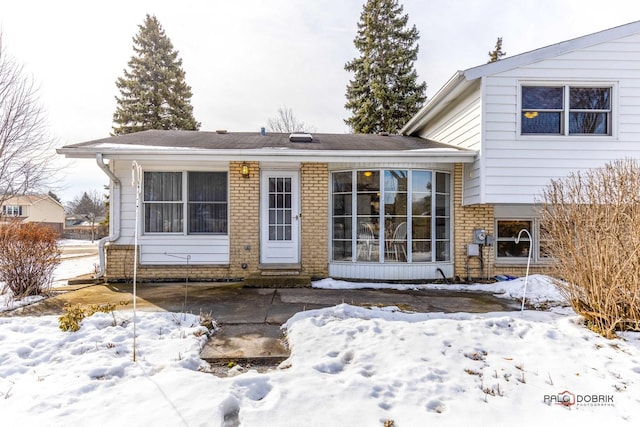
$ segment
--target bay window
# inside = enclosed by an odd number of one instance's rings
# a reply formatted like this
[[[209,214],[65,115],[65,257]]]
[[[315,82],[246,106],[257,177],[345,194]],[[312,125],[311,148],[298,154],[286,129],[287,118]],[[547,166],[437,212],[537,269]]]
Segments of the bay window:
[[[451,240],[451,182],[449,173],[426,170],[393,169],[365,170],[332,172],[332,210],[332,261],[342,261],[376,263],[393,263],[449,261]]]

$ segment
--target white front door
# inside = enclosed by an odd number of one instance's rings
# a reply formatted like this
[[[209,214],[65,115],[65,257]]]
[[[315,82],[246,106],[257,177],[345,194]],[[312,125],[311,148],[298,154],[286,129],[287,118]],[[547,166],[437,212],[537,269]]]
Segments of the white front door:
[[[261,179],[261,264],[298,264],[300,260],[300,250],[299,243],[300,237],[299,180],[297,171],[263,171]]]

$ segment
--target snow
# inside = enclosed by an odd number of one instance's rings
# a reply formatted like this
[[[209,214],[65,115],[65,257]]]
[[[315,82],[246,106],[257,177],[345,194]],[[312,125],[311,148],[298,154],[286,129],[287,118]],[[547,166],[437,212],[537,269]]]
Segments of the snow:
[[[263,373],[251,368],[230,370],[237,375],[222,378],[207,372],[207,365],[198,355],[207,338],[197,315],[147,311],[137,315],[136,338],[137,362],[132,361],[133,337],[132,311],[96,314],[83,320],[81,329],[74,333],[60,331],[56,316],[23,317],[0,316],[0,410],[4,421],[19,421],[21,425],[88,425],[291,426],[381,426],[389,419],[397,426],[521,425],[633,425],[639,423],[640,333],[625,333],[610,341],[588,330],[575,312],[564,306],[547,276],[529,276],[526,296],[536,301],[556,302],[552,309],[479,314],[406,313],[392,307],[367,309],[344,304],[324,309],[299,312],[284,324],[292,356],[278,367]],[[519,279],[487,285],[479,284],[463,288],[493,292],[505,298],[521,299],[524,281]],[[314,283],[318,287],[364,287],[339,281],[327,280]],[[579,402],[568,407],[549,400],[573,394]],[[408,289],[427,285],[404,285]]]

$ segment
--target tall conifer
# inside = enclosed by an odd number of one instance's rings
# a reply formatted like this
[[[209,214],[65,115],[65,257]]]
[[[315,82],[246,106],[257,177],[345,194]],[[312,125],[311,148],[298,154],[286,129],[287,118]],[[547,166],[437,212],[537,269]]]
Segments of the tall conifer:
[[[419,110],[425,100],[426,82],[419,83],[417,74],[414,68],[414,62],[417,58],[419,33],[415,26],[407,28],[408,15],[403,13],[403,6],[398,4],[398,0],[367,0],[360,17],[357,35],[353,42],[361,55],[344,65],[346,70],[355,73],[347,86],[345,107],[352,111],[352,116],[344,121],[356,133],[371,133],[386,132],[395,133]]]
[[[139,26],[139,32],[133,39],[134,54],[128,63],[128,69],[124,69],[124,76],[117,79],[116,85],[120,92],[120,96],[116,96],[117,107],[113,117],[113,134],[117,135],[152,129],[167,130],[198,130],[201,124],[193,117],[193,108],[190,102],[192,95],[191,88],[185,83],[185,73],[182,67],[182,62],[161,25],[155,16],[147,15],[143,24]]]

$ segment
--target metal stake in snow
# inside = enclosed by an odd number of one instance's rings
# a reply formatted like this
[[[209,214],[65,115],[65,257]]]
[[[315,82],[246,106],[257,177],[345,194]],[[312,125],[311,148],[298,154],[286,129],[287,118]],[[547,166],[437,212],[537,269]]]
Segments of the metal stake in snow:
[[[521,312],[522,313],[524,309],[525,297],[527,288],[527,284],[529,271],[530,262],[532,250],[532,239],[531,235],[527,229],[521,229],[515,241],[516,244],[518,244],[520,240],[522,233],[525,232],[528,236],[530,245],[529,245],[527,265],[526,270],[524,288],[522,301]]]
[[[134,255],[133,278],[133,361],[136,362],[136,304],[137,294],[136,290],[137,270],[138,235],[139,225],[139,212],[141,188],[142,176],[142,167],[134,160],[132,163],[132,187],[136,187],[136,207],[134,241]]]

